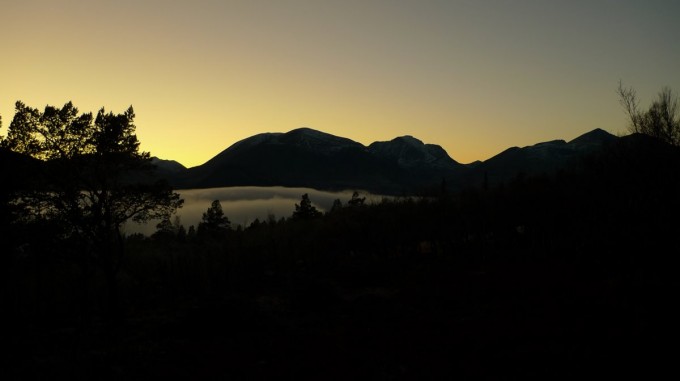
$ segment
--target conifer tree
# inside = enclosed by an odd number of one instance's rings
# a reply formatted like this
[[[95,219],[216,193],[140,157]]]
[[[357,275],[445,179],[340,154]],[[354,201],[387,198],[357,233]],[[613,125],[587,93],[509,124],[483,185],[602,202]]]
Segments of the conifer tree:
[[[312,204],[308,194],[304,193],[302,196],[300,204],[295,204],[295,210],[293,214],[293,219],[300,219],[305,220],[312,219],[318,217],[323,214],[315,208]]]

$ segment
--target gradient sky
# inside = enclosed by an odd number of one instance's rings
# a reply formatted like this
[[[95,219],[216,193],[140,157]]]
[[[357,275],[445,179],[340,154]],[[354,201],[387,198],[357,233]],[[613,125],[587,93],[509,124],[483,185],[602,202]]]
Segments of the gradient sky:
[[[132,104],[136,112],[137,134],[144,150],[165,159],[175,159],[187,166],[200,165],[236,141],[261,132],[283,132],[306,126],[367,144],[408,134],[443,147],[455,160],[465,163],[490,157],[511,146],[524,146],[551,139],[572,139],[595,128],[624,134],[627,124],[615,91],[620,80],[636,89],[645,107],[664,85],[680,91],[680,1],[641,0],[637,1],[587,0],[550,1],[320,0],[175,1],[129,0],[102,1],[94,0],[0,0],[0,112],[5,136],[17,100],[41,109],[47,104],[61,106],[71,99],[82,112],[103,108],[120,113]]]

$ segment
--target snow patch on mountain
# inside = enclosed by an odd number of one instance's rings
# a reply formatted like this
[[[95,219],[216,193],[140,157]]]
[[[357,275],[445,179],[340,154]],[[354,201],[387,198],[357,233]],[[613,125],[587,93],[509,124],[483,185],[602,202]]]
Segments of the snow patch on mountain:
[[[304,127],[292,130],[282,135],[278,136],[277,143],[284,144],[290,144],[307,149],[315,153],[326,154],[334,153],[343,149],[352,148],[365,149],[366,147],[359,143],[347,138],[340,137],[333,135],[309,128]]]
[[[388,142],[375,142],[368,146],[369,151],[378,156],[385,159],[395,161],[403,168],[431,167],[436,168],[449,168],[457,163],[448,155],[444,149],[437,145],[431,144],[426,144],[410,135],[398,137]]]

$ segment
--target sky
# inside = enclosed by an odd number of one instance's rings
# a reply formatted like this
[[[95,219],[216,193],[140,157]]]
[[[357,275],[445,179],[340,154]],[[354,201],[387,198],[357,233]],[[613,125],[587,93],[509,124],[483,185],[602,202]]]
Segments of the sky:
[[[410,134],[426,143],[441,145],[453,159],[465,163],[489,158],[511,146],[524,146],[555,139],[569,140],[598,127],[615,134],[627,133],[627,121],[616,94],[619,81],[636,89],[644,107],[664,85],[680,92],[680,1],[674,0],[518,0],[514,1],[456,0],[185,0],[0,0],[0,113],[3,125],[0,134],[5,135],[14,113],[14,103],[19,100],[32,107],[62,106],[70,100],[82,112],[95,112],[103,107],[118,114],[133,105],[141,149],[161,158],[176,160],[188,167],[200,165],[239,140],[264,132],[285,132],[301,127],[309,127],[366,144]]]

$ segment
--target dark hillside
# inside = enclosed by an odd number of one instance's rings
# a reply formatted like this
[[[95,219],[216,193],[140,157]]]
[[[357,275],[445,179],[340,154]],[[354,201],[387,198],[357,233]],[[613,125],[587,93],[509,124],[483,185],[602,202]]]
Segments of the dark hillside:
[[[600,129],[596,129],[567,142],[560,140],[548,141],[525,147],[512,147],[483,162],[472,165],[469,171],[456,181],[464,187],[479,186],[484,182],[492,186],[507,182],[518,176],[549,174],[553,174],[561,169],[565,169],[575,164],[585,156],[598,152],[619,138]],[[455,183],[456,179],[450,180]]]
[[[30,241],[8,253],[13,259],[2,304],[14,324],[4,332],[10,349],[10,379],[60,375],[73,378],[268,378],[280,377],[326,379],[574,378],[582,375],[652,377],[673,369],[672,344],[678,333],[674,302],[678,285],[676,270],[680,264],[677,217],[680,212],[680,150],[645,135],[632,135],[615,141],[553,174],[517,176],[497,186],[441,194],[438,198],[402,198],[371,205],[342,199],[343,206],[319,217],[312,213],[282,220],[254,221],[250,226],[193,231],[168,224],[151,237],[131,236],[125,239],[127,257],[120,275],[123,320],[107,324],[100,273],[92,274],[84,294],[71,292],[83,287],[77,271],[68,261],[37,261],[46,253],[56,254],[71,244],[54,239],[49,247]]]

